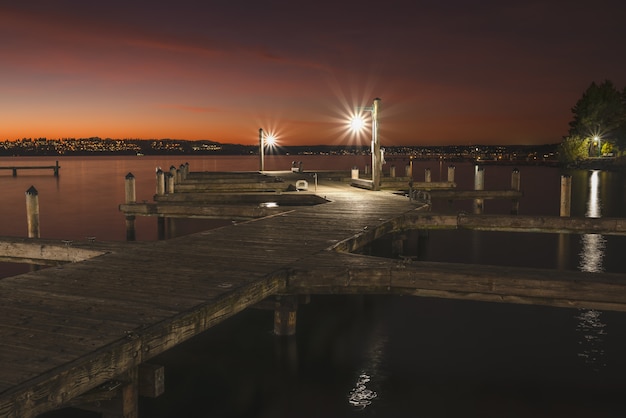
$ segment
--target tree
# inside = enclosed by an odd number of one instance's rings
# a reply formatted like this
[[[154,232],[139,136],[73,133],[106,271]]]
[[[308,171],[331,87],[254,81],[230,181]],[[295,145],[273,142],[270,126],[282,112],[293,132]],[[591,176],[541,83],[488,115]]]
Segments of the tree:
[[[589,139],[582,138],[575,135],[571,135],[566,137],[565,137],[559,147],[558,152],[559,160],[561,163],[568,164],[577,162],[587,157],[588,157]]]
[[[590,141],[598,137],[602,143],[611,143],[617,145],[622,149],[626,148],[626,88],[621,93],[611,82],[607,80],[598,85],[593,81],[572,109],[575,118],[570,122],[569,138],[573,139],[577,138]]]

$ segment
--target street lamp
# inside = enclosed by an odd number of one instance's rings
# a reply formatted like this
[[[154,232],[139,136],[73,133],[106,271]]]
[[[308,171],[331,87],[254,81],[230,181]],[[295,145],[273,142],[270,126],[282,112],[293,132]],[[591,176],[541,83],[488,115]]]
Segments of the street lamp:
[[[382,173],[382,156],[378,131],[379,127],[378,118],[379,109],[381,98],[374,98],[372,106],[366,107],[360,107],[356,109],[359,111],[370,111],[372,118],[372,134],[371,145],[372,167],[372,190],[380,190]],[[351,129],[356,130],[361,130],[365,125],[363,118],[359,115],[352,118],[350,125]]]
[[[272,134],[268,134],[264,133],[263,129],[259,127],[259,139],[260,167],[260,171],[263,172],[264,170],[264,150],[266,145],[270,146],[274,145],[276,141],[276,137]]]
[[[601,139],[598,134],[594,136],[594,141],[597,147],[597,156],[601,156]]]

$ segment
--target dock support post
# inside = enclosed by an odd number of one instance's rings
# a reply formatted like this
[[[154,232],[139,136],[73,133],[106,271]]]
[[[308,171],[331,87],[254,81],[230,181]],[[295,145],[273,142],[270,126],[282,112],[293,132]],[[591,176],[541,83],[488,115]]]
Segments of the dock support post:
[[[40,238],[39,213],[39,209],[38,192],[33,185],[26,192],[26,204],[27,218],[28,234],[28,238]]]
[[[561,175],[560,200],[560,217],[571,217],[571,176],[567,175]]]
[[[185,178],[185,168],[184,164],[182,164],[179,166],[179,170],[177,172],[178,177],[177,178],[177,183],[181,183]]]
[[[125,177],[125,203],[136,203],[136,193],[135,178],[133,174],[129,172]]]
[[[351,179],[358,179],[359,177],[359,170],[355,165],[351,170]]]
[[[291,336],[295,335],[296,329],[296,316],[298,303],[297,296],[277,296],[276,298],[274,314],[274,334],[278,336]]]
[[[186,180],[189,174],[189,164],[187,161],[185,164],[184,179]]]
[[[174,177],[174,180],[176,180],[176,167],[172,166],[170,168],[170,176]]]
[[[451,183],[455,181],[455,167],[456,166],[452,165],[448,167],[447,172],[447,181]]]
[[[432,182],[431,181],[431,172],[430,168],[425,168],[425,174],[424,181],[428,183]]]
[[[59,171],[60,165],[59,167],[58,159],[55,163],[55,166],[53,170],[54,170],[54,176],[57,177],[59,176]]]
[[[167,176],[167,194],[173,194],[175,191],[175,178],[171,173],[167,173],[166,178]]]
[[[367,175],[370,173],[370,167],[367,163],[364,168],[364,174]]]
[[[156,195],[161,196],[165,195],[165,176],[163,171],[159,168],[156,173],[157,185],[156,190]]]
[[[100,407],[94,409],[102,414],[102,418],[138,418],[139,414],[138,407],[139,389],[139,375],[138,368],[133,368],[120,378],[124,383],[116,397],[109,401],[101,402]]]
[[[390,177],[395,178],[396,176],[396,172],[395,165],[391,165],[390,168]]]
[[[475,167],[475,177],[474,190],[484,190],[484,168],[477,165]],[[480,199],[474,199],[474,206],[473,204],[475,214],[479,214],[483,213],[484,207],[484,201],[481,197]]]
[[[512,172],[511,179],[511,189],[519,192],[521,189],[521,183],[520,172],[518,168],[514,168]],[[512,205],[511,214],[516,215],[519,213],[519,199],[513,199]]]
[[[412,178],[412,166],[410,165],[406,165],[405,168],[405,176],[411,178]]]
[[[126,215],[125,217],[126,235],[126,240],[129,241],[135,241],[136,239],[135,224],[135,215]]]

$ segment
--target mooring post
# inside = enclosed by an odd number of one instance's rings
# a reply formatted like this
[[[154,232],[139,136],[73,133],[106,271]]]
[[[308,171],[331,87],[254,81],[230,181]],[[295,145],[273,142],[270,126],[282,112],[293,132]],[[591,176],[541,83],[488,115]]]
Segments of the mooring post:
[[[33,185],[26,192],[26,204],[27,216],[28,238],[40,238],[39,213],[39,209],[38,192]]]
[[[447,181],[451,183],[454,182],[455,178],[455,167],[454,165],[450,165],[447,170]]]
[[[175,191],[175,178],[171,173],[167,173],[166,178],[167,176],[167,193],[169,194],[173,194]]]
[[[177,179],[177,183],[181,183],[184,180],[185,176],[185,168],[184,164],[181,164],[177,173],[178,175]]]
[[[521,189],[521,183],[520,172],[518,168],[514,168],[512,172],[511,179],[511,189],[519,192]],[[511,214],[517,215],[519,212],[519,199],[513,199],[512,205]]]
[[[54,174],[55,177],[58,177],[59,175],[59,171],[60,165],[59,167],[58,159],[55,163]]]
[[[367,175],[370,173],[370,167],[367,163],[364,168],[364,174]]]
[[[430,168],[425,168],[425,174],[424,181],[428,183],[432,182],[431,181],[431,172]]]
[[[396,176],[396,172],[395,165],[391,165],[390,168],[390,177],[395,178]]]
[[[295,335],[296,329],[296,316],[298,303],[297,296],[277,296],[276,298],[274,314],[274,334],[278,336],[291,336]]]
[[[187,162],[186,161],[185,166],[184,179],[188,179],[187,178],[189,174],[189,163]]]
[[[570,175],[561,175],[560,200],[560,217],[571,217],[571,182],[572,180]]]
[[[484,190],[484,168],[480,166],[476,165],[475,168],[475,175],[474,190]],[[482,198],[474,199],[474,214],[482,214],[484,207],[484,201]]]
[[[156,172],[157,185],[156,190],[156,194],[160,196],[166,195],[165,194],[165,176],[163,171],[159,168]]]
[[[125,177],[125,203],[136,203],[136,193],[135,178],[133,174],[129,172]]]
[[[171,167],[170,165],[169,174],[171,175],[176,179],[177,174],[177,170],[175,166],[173,164]]]
[[[411,178],[412,178],[412,166],[409,164],[405,166],[405,176]]]
[[[359,177],[359,169],[355,165],[351,170],[351,179],[358,179]]]

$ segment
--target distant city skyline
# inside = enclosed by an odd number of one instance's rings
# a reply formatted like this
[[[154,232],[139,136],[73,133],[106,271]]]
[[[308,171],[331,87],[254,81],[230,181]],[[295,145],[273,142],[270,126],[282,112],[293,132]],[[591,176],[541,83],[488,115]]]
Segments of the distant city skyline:
[[[626,85],[626,57],[621,52],[626,33],[626,4],[616,0],[601,0],[591,3],[526,1],[512,2],[486,1],[473,4],[467,2],[357,1],[299,3],[279,0],[259,3],[182,1],[177,3],[61,0],[55,2],[33,1],[0,5],[0,29],[2,36],[0,71],[0,140],[27,138],[172,138],[252,145],[258,142],[258,128],[276,135],[283,145],[367,145],[369,130],[357,135],[348,132],[348,118],[357,108],[370,106],[374,98],[381,97],[380,134],[383,146],[425,146],[487,144],[550,144],[559,142],[568,131],[572,108],[590,83],[611,79],[620,90]]]

